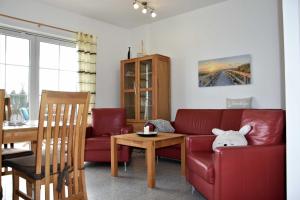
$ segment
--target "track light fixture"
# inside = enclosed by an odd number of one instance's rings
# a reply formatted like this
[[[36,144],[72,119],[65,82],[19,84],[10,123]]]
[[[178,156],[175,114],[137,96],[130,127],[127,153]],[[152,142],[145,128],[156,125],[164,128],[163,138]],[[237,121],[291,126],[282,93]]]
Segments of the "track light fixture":
[[[150,12],[150,14],[152,18],[155,18],[157,15],[154,8],[149,6],[148,2],[146,1],[144,1],[134,0],[133,4],[133,8],[136,10],[140,8],[138,7],[142,7],[142,12],[143,14],[147,14],[148,12],[149,10]]]

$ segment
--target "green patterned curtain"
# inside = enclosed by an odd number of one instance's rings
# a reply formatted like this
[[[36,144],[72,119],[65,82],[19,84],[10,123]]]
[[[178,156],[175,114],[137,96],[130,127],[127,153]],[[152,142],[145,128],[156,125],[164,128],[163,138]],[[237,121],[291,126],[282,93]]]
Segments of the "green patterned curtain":
[[[95,106],[96,88],[96,64],[97,42],[97,37],[89,34],[82,33],[78,33],[77,36],[77,45],[79,61],[79,85],[80,91],[87,91],[91,93],[90,103],[89,110],[89,116],[91,113],[91,109]]]

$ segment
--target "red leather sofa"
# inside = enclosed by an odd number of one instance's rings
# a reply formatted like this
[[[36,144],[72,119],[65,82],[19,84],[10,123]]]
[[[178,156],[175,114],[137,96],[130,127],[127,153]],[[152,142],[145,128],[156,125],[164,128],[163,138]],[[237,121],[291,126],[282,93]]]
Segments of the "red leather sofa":
[[[175,121],[172,123],[177,133],[183,133],[189,135],[186,139],[186,177],[189,182],[208,199],[213,200],[278,200],[285,199],[285,146],[284,142],[285,132],[285,114],[283,110],[271,109],[230,110],[218,109],[212,110],[206,109],[180,109],[177,113]],[[253,128],[247,136],[248,146],[242,147],[219,147],[216,151],[212,151],[212,143],[216,137],[211,132],[212,128],[220,128],[226,130],[237,130],[242,126],[248,124]],[[157,151],[157,155],[176,159],[180,159],[180,148],[176,146],[172,146],[174,147],[161,149]]]
[[[110,143],[110,137],[113,135],[124,134],[128,133],[133,132],[133,127],[130,125],[126,125],[126,120],[125,109],[121,108],[93,108],[92,111],[92,122],[91,126],[87,128],[86,134],[85,153],[85,161],[106,162],[111,162]],[[126,163],[130,161],[131,155],[131,150],[129,146],[118,145],[118,161]]]

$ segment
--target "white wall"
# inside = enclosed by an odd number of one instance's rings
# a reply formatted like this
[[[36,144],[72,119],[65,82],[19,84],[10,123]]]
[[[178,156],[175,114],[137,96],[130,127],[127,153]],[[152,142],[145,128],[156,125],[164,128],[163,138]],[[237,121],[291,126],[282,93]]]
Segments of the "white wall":
[[[148,53],[160,53],[171,57],[172,63],[172,116],[174,117],[176,110],[183,107],[196,108],[225,108],[225,97],[254,97],[253,107],[258,108],[279,108],[284,107],[282,85],[283,83],[280,46],[281,42],[280,23],[279,1],[275,0],[230,0],[187,13],[134,29],[131,34],[131,43],[136,51],[138,42],[142,39],[146,40]],[[198,60],[203,60],[238,55],[251,54],[252,58],[252,84],[245,86],[233,86],[201,88],[198,87],[197,64]]]
[[[38,22],[52,25],[76,31],[79,31],[93,34],[98,37],[97,74],[97,86],[96,90],[97,94],[96,106],[101,107],[114,107],[119,106],[119,84],[120,86],[119,77],[119,72],[120,60],[126,58],[127,54],[129,31],[125,29],[102,22],[85,17],[41,3],[37,1],[27,0],[1,0],[0,7],[0,13]],[[20,22],[13,20],[9,20],[6,18],[0,17],[0,23],[7,24],[24,28],[36,30],[42,32],[52,33],[60,36],[69,37],[74,37],[74,34],[41,27],[34,26],[24,22]]]
[[[287,134],[287,196],[289,200],[296,200],[300,199],[299,181],[300,179],[300,159],[299,161],[300,153],[300,147],[299,143],[300,139],[299,129],[300,113],[300,92],[299,80],[300,68],[300,0],[283,0],[284,30],[284,36],[285,64],[286,94],[286,102]]]

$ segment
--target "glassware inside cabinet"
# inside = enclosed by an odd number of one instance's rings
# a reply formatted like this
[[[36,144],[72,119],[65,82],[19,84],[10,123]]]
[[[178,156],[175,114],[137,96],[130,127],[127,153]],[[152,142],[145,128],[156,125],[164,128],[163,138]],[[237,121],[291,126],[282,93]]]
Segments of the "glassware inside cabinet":
[[[143,120],[148,120],[152,119],[152,92],[150,91],[144,91],[140,93],[140,119]]]
[[[152,60],[145,60],[140,62],[140,88],[151,88],[152,86]]]

